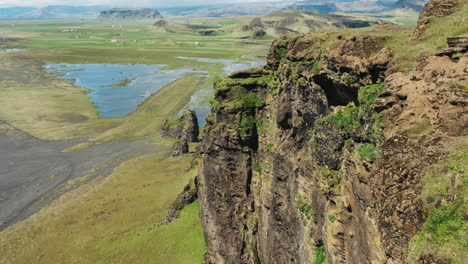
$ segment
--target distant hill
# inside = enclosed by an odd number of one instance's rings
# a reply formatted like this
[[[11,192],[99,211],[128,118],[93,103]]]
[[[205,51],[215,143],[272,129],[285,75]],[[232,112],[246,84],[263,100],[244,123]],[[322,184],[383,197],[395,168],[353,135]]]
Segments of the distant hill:
[[[36,10],[36,8],[30,7],[12,7],[10,8],[1,8],[0,11],[0,19],[5,19],[18,18],[22,16],[35,10]]]
[[[264,2],[257,1],[253,2],[248,2],[232,4],[233,3],[221,4],[210,4],[201,6],[191,7],[169,8],[165,8],[161,9],[164,13],[173,16],[188,18],[213,17],[225,17],[259,15],[265,15],[269,13],[287,8],[287,6],[291,3],[283,1],[269,2]]]
[[[420,12],[427,0],[299,0],[294,2],[288,1],[261,2],[259,1],[239,3],[212,4],[208,3],[204,5],[194,6],[165,8],[161,8],[157,11],[149,8],[129,9],[110,9],[110,6],[67,6],[57,5],[40,8],[32,7],[22,7],[0,8],[0,19],[28,19],[81,18],[94,18],[99,16],[100,18],[125,19],[161,19],[160,10],[165,17],[184,19],[189,18],[212,17],[253,16],[259,16],[266,15],[279,10],[292,10],[307,11],[319,13],[377,13],[393,11],[408,13]]]
[[[306,2],[299,2],[287,7],[286,9],[291,10],[309,11],[323,13],[330,13],[339,11],[335,4],[331,3],[319,4],[310,4]]]
[[[99,17],[97,18],[104,19],[160,19],[163,17],[162,16],[157,10],[149,8],[133,8],[129,9],[119,8],[111,8],[113,9],[102,11],[101,10]]]
[[[376,19],[364,19],[348,15],[322,14],[304,11],[282,10],[284,11],[277,11],[265,16],[254,18],[249,24],[242,26],[242,31],[247,32],[251,32],[252,37],[259,37],[268,34],[276,37],[314,32],[338,28],[354,28],[367,27],[373,24],[378,24],[387,23],[382,20]]]
[[[337,1],[336,5],[338,9],[342,12],[365,13],[377,13],[384,12],[390,10],[392,6],[398,0],[351,0],[349,1]]]
[[[425,4],[429,1],[427,0],[399,0],[399,1],[395,3],[392,7],[392,9],[406,9],[413,10],[417,12],[421,12],[424,8]]]
[[[100,11],[109,7],[104,6],[61,6],[58,5],[54,6],[49,6],[41,8],[29,7],[22,7],[0,8],[0,19],[54,19],[63,18],[61,19],[70,18],[93,18],[98,16]]]
[[[174,33],[184,31],[189,29],[189,27],[187,25],[173,21],[169,21],[163,19],[158,21],[153,24],[154,29],[159,32],[163,32]]]

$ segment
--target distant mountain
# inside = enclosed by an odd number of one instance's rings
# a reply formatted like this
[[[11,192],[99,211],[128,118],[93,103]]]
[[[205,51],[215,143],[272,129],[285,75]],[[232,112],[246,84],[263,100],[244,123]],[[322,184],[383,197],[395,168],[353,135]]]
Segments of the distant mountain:
[[[342,12],[365,13],[376,13],[388,11],[397,0],[351,0],[343,1],[337,0],[335,4],[340,11]]]
[[[33,11],[37,9],[33,7],[12,7],[10,8],[1,8],[0,11],[0,19],[7,19],[18,18]]]
[[[296,10],[309,11],[321,13],[332,13],[336,12],[355,13],[375,13],[387,11],[391,9],[393,5],[395,5],[398,0],[299,0],[285,8],[289,10]]]
[[[60,18],[64,19],[69,18],[93,18],[98,16],[100,11],[109,7],[105,6],[55,6],[49,6],[41,8],[29,7],[20,7],[4,8],[0,8],[0,19],[56,19]]]
[[[321,14],[317,13],[303,11],[289,10],[284,10],[282,11],[277,11],[265,16],[255,18],[247,25],[242,26],[242,32],[251,32],[251,37],[260,37],[268,34],[276,37],[315,32],[339,28],[354,28],[367,27],[376,24],[388,23],[378,19],[365,19],[350,15]]]
[[[222,17],[252,15],[258,16],[267,14],[281,10],[292,10],[309,11],[319,13],[376,13],[394,10],[408,10],[412,12],[420,12],[427,0],[309,0],[285,1],[259,2],[260,1],[239,3],[209,4],[194,6],[184,6],[158,9],[167,17],[179,17],[183,18],[194,17]],[[22,7],[0,8],[0,19],[43,19],[66,18],[94,18],[99,16],[101,11],[106,10],[100,17],[113,18],[127,18],[136,17],[152,19],[161,19],[159,12],[152,9],[112,9],[108,6],[58,6],[48,6],[43,8],[27,7]],[[141,14],[131,14],[136,11]]]
[[[200,6],[188,7],[168,8],[164,8],[160,9],[164,15],[181,17],[185,18],[189,17],[193,18],[198,17],[230,17],[235,16],[258,15],[265,15],[275,11],[281,10],[287,8],[290,4],[290,2],[282,1],[278,1],[274,2],[256,2],[236,3],[235,5],[231,3],[221,4],[211,4]]]
[[[149,8],[132,8],[128,9],[122,8],[114,8],[109,10],[101,11],[99,17],[97,18],[106,19],[160,19],[163,17],[162,16],[157,10]]]
[[[287,7],[286,9],[290,10],[309,11],[321,13],[329,13],[336,12],[339,10],[338,9],[334,3],[316,4],[310,4],[306,2],[299,2]]]
[[[427,0],[399,0],[399,1],[395,3],[392,7],[392,9],[406,9],[413,10],[419,12],[421,12],[424,8],[425,4],[429,1]]]

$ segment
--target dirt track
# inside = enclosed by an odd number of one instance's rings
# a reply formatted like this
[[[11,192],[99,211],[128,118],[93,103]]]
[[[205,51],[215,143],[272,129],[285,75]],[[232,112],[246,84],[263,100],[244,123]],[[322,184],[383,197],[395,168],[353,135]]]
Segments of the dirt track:
[[[48,141],[40,140],[11,126],[0,120],[0,124],[8,129],[0,129],[0,231],[26,218],[36,212],[43,206],[63,193],[65,187],[77,187],[67,185],[68,181],[86,175],[91,175],[85,182],[110,173],[114,168],[124,161],[140,155],[162,151],[162,147],[150,144],[146,140],[132,141],[116,141],[98,145],[86,149],[73,152],[63,152],[63,150],[77,144],[77,141]]]

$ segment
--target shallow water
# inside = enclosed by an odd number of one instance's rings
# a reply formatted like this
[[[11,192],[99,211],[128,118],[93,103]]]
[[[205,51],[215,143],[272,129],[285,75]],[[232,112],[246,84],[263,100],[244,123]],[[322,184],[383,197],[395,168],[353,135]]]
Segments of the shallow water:
[[[224,64],[224,74],[228,75],[229,74],[235,71],[237,71],[245,69],[258,67],[265,64],[265,62],[256,60],[248,61],[242,61],[230,59],[215,59],[207,58],[187,57],[176,57],[180,59],[199,61],[197,62],[212,63],[219,63]]]
[[[24,51],[27,49],[23,49],[14,48],[10,49],[6,49],[0,50],[0,53],[15,52]]]
[[[198,125],[201,127],[205,125],[206,121],[206,117],[210,111],[211,109],[209,101],[209,99],[213,97],[213,90],[211,89],[203,89],[194,93],[191,97],[191,99],[188,105],[176,115],[176,118],[182,115],[186,108],[195,111],[197,115],[198,121]]]
[[[192,69],[162,70],[167,65],[130,65],[108,64],[78,64],[48,63],[44,68],[50,73],[56,73],[61,74],[58,78],[71,79],[75,79],[75,85],[84,87],[90,90],[90,99],[99,111],[99,116],[110,118],[121,117],[134,112],[141,103],[150,96],[161,88],[178,79],[192,73],[201,73],[206,74],[206,72],[196,71]]]

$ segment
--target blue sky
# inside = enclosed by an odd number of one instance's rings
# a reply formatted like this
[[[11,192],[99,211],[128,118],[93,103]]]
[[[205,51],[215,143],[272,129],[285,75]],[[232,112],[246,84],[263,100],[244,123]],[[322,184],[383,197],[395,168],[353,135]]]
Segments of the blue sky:
[[[88,5],[99,5],[114,6],[137,7],[154,7],[183,6],[203,4],[235,2],[270,2],[276,0],[217,0],[213,1],[199,0],[0,0],[0,7],[23,6],[36,6],[40,7],[50,5],[77,5],[81,6]]]

